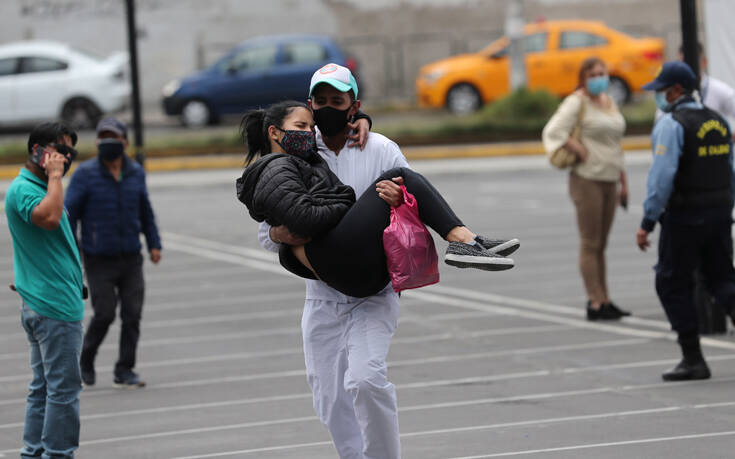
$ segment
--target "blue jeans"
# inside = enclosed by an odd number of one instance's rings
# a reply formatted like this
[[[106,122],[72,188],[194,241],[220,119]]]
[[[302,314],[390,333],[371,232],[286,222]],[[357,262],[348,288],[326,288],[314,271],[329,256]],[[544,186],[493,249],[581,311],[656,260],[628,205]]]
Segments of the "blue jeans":
[[[52,319],[38,314],[29,308],[24,301],[21,311],[21,320],[30,344],[30,364],[33,371],[33,379],[29,385],[23,439],[25,445],[21,451],[20,458],[73,458],[74,452],[78,447],[80,427],[79,414],[79,394],[81,390],[80,357],[82,341],[82,321],[68,322]]]

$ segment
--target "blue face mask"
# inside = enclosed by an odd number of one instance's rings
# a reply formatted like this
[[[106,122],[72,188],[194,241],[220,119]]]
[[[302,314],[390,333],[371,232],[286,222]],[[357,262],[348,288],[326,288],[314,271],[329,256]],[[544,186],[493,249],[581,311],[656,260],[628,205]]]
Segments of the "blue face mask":
[[[667,100],[666,96],[667,90],[657,91],[655,94],[655,101],[658,108],[663,112],[667,113],[672,110],[672,105]]]
[[[586,83],[586,87],[588,91],[591,95],[598,95],[604,92],[608,89],[609,85],[609,76],[601,76],[587,79]]]

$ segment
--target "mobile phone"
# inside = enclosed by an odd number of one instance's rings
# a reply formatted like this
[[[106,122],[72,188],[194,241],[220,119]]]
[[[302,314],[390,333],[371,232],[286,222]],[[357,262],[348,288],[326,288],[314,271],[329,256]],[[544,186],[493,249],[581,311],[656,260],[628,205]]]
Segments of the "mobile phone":
[[[50,153],[45,146],[38,145],[34,148],[33,153],[29,159],[32,162],[36,164],[41,168],[45,168],[46,161]]]
[[[627,197],[622,197],[620,203],[621,207],[626,211],[628,210],[628,202]]]

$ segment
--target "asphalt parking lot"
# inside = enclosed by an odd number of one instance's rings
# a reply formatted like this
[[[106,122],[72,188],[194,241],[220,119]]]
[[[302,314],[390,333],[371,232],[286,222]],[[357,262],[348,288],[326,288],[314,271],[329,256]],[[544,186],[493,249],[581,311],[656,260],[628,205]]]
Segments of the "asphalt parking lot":
[[[389,377],[397,386],[403,458],[484,458],[509,456],[555,458],[731,458],[735,441],[735,339],[728,335],[706,338],[702,345],[713,372],[713,380],[693,383],[662,383],[660,373],[677,362],[680,356],[653,290],[654,252],[641,253],[633,243],[640,217],[648,156],[633,154],[630,158],[631,209],[617,214],[608,249],[610,286],[614,300],[635,315],[617,324],[589,323],[583,316],[584,295],[577,267],[577,236],[572,205],[567,197],[565,175],[547,167],[543,158],[461,160],[413,164],[429,177],[473,231],[490,236],[515,236],[522,239],[514,270],[497,273],[455,269],[441,264],[442,283],[403,294],[401,317],[389,356]],[[244,458],[336,458],[328,433],[315,417],[305,376],[299,324],[305,287],[257,245],[256,227],[234,195],[235,170],[150,174],[149,188],[163,236],[164,256],[160,266],[146,265],[147,293],[137,369],[149,385],[143,390],[113,390],[112,369],[116,357],[118,328],[114,325],[97,359],[98,383],[81,394],[82,432],[78,458],[170,459],[223,457]],[[17,457],[21,443],[25,393],[30,374],[26,339],[19,322],[19,298],[4,288],[0,292],[0,457]],[[0,284],[12,281],[12,249],[7,229],[0,231]],[[437,240],[441,253],[447,244]]]

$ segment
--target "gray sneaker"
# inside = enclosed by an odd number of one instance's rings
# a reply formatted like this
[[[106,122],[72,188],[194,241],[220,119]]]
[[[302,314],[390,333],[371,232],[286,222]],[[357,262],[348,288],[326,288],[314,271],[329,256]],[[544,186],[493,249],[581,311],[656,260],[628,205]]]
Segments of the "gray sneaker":
[[[473,268],[490,271],[498,271],[510,269],[514,267],[514,260],[502,257],[498,255],[490,253],[478,243],[474,245],[458,242],[450,242],[445,254],[445,263],[460,268]]]
[[[507,239],[491,239],[477,234],[475,241],[482,245],[488,252],[506,257],[516,251],[520,246],[520,242],[517,238]]]

